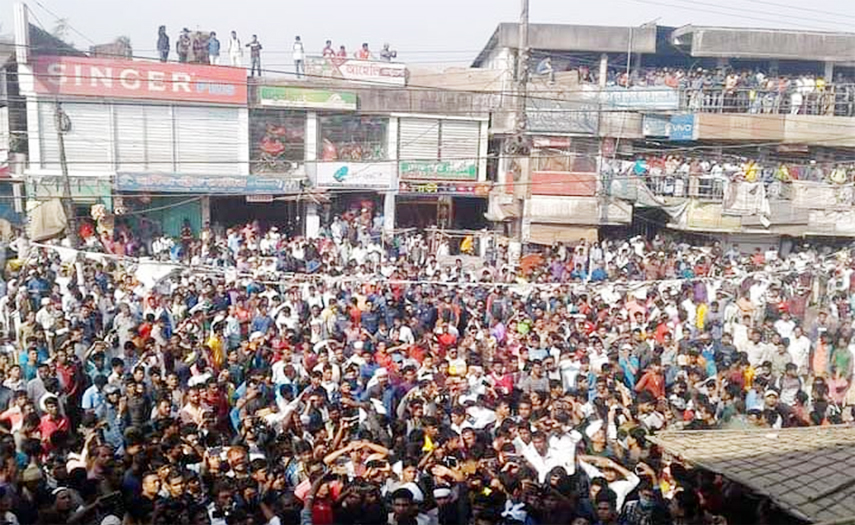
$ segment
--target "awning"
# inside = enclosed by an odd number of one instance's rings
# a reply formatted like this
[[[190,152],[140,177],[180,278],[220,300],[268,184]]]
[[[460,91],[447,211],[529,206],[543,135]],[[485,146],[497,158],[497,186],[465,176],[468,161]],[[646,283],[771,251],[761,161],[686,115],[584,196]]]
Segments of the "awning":
[[[765,429],[663,432],[649,438],[666,452],[698,467],[720,474],[769,498],[782,509],[798,518],[813,522],[845,520],[855,516],[855,427],[842,426],[795,428],[775,430]]]
[[[575,243],[583,239],[589,242],[593,242],[598,240],[598,231],[597,227],[592,227],[569,225],[545,224],[531,223],[529,242],[542,245],[552,245],[557,242],[560,243]]]

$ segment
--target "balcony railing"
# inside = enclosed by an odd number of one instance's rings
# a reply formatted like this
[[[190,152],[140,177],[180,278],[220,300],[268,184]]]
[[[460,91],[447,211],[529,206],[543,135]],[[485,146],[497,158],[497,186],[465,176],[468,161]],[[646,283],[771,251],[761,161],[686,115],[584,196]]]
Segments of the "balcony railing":
[[[686,88],[681,89],[681,107],[685,110],[693,112],[762,114],[816,115],[850,117],[855,116],[855,84],[830,84],[821,88],[796,88],[781,92],[771,90],[747,88],[726,89],[722,87],[715,87],[698,89]]]

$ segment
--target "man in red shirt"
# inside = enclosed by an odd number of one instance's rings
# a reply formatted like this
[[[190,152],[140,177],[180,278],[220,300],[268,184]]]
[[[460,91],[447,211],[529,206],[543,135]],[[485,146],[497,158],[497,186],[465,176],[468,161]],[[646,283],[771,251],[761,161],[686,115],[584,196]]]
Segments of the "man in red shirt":
[[[634,390],[637,392],[647,391],[656,398],[660,399],[665,397],[665,379],[662,373],[661,361],[659,357],[655,357],[651,360],[651,364],[635,386]]]
[[[70,430],[70,423],[68,418],[59,414],[59,410],[58,397],[51,395],[45,398],[43,405],[46,413],[41,419],[39,429],[41,435],[43,447],[46,451],[50,451],[52,447],[50,440],[51,436],[56,432],[61,430],[67,432]]]

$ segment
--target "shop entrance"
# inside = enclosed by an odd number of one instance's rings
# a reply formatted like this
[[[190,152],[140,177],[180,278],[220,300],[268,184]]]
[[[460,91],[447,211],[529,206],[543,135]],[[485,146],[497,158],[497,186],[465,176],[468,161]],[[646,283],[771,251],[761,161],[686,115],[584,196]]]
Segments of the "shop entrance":
[[[248,202],[246,196],[235,196],[233,197],[211,197],[210,202],[210,214],[212,226],[226,228],[236,226],[241,226],[254,221],[258,221],[260,228],[265,230],[272,226],[276,226],[282,232],[288,235],[303,235],[303,204],[297,201]]]

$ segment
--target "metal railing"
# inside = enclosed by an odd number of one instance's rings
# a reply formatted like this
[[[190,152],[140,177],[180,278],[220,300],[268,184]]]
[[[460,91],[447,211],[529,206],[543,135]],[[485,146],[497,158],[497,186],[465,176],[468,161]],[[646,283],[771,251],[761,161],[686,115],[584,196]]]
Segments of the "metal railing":
[[[821,88],[806,88],[798,87],[780,91],[757,88],[743,88],[725,89],[725,87],[681,88],[681,107],[685,110],[695,112],[763,114],[817,115],[850,117],[855,116],[855,84],[828,84]]]

